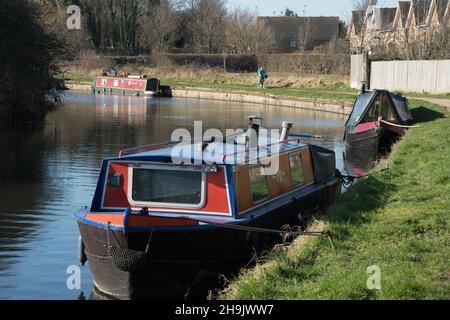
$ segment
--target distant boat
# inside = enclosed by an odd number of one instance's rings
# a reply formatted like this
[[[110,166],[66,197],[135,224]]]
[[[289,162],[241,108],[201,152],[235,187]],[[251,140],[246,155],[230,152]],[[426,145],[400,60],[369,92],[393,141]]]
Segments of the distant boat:
[[[80,254],[83,263],[87,259],[92,273],[96,290],[120,299],[141,298],[181,297],[187,294],[194,295],[218,285],[219,275],[237,271],[252,260],[256,252],[260,252],[281,239],[280,231],[285,225],[298,226],[303,218],[302,214],[325,207],[340,193],[341,182],[335,173],[336,164],[334,152],[317,146],[304,144],[297,138],[289,139],[289,126],[285,125],[281,139],[270,143],[279,147],[278,151],[270,152],[265,159],[279,157],[279,170],[271,175],[262,174],[266,168],[262,163],[263,158],[256,158],[253,151],[267,148],[259,144],[254,147],[247,143],[233,143],[205,142],[184,144],[188,150],[208,150],[213,147],[223,151],[213,157],[222,160],[211,165],[212,159],[194,156],[174,164],[171,155],[177,143],[171,142],[134,148],[121,151],[118,156],[103,160],[97,186],[91,207],[82,209],[75,214],[81,235]],[[248,127],[258,132],[260,125],[252,122]],[[256,231],[251,228],[265,228],[273,231],[268,233]]]
[[[353,109],[345,125],[345,153],[347,157],[355,157],[376,158],[378,152],[389,147],[391,143],[401,136],[404,135],[407,129],[412,123],[413,119],[409,110],[407,100],[404,96],[389,91],[383,90],[366,91],[363,89],[361,93],[357,96]]]
[[[131,75],[122,77],[116,76],[112,76],[108,74],[95,77],[91,87],[93,94],[108,94],[147,97],[172,97],[172,93],[169,86],[162,86],[159,79],[155,78],[150,78],[144,75],[142,76],[133,76]]]

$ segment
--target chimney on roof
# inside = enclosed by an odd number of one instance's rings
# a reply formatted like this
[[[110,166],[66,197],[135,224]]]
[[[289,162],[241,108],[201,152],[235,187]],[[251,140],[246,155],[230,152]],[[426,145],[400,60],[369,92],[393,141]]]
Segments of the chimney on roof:
[[[287,141],[289,139],[289,135],[290,129],[291,129],[293,125],[291,122],[283,121],[282,126],[282,132],[280,137],[279,142]]]
[[[256,115],[254,115],[247,117],[250,121],[248,128],[246,132],[247,146],[248,148],[253,149],[258,147],[259,132],[262,124],[262,118]]]

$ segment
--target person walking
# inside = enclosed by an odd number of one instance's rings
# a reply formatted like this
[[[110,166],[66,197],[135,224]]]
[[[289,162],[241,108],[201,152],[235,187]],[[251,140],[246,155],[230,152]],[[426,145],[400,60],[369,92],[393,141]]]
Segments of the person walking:
[[[261,66],[258,71],[259,81],[258,86],[261,88],[265,88],[266,86],[266,80],[268,76],[266,71],[263,66]]]

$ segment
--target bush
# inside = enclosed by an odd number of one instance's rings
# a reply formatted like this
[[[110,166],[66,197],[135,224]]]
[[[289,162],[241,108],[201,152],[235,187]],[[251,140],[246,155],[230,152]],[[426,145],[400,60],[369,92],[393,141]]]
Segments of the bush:
[[[165,67],[166,66],[178,66],[191,65],[204,68],[212,67],[223,68],[225,64],[227,71],[236,72],[256,72],[258,67],[258,60],[256,55],[234,55],[212,54],[186,54],[154,53],[152,55],[152,59],[157,66]]]
[[[259,64],[262,65],[271,72],[290,72],[302,74],[337,74],[348,75],[350,72],[350,55],[342,54],[343,55],[333,54],[314,54],[307,53],[303,54],[268,54],[259,56]]]
[[[28,1],[10,0],[12,1],[3,1],[0,7],[0,70],[2,70],[3,82],[0,88],[0,94],[2,106],[0,118],[6,119],[13,125],[33,123],[42,123],[47,113],[57,99],[55,92],[49,100],[48,90],[54,82],[54,77],[58,71],[58,60],[64,53],[64,43],[53,33],[46,29],[43,21],[45,17],[36,2]]]
[[[274,54],[252,55],[232,55],[212,54],[172,54],[154,53],[151,60],[158,66],[178,66],[193,65],[201,67],[210,67],[223,68],[225,59],[226,70],[234,72],[256,72],[259,65],[263,65],[269,72],[281,72],[307,74],[350,74],[350,55],[344,54],[312,54],[308,53],[302,54]]]

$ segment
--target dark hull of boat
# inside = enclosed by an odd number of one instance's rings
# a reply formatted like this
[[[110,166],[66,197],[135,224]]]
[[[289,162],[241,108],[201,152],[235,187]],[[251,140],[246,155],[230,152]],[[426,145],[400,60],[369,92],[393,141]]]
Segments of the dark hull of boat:
[[[282,240],[280,235],[267,234],[205,226],[182,230],[155,230],[151,235],[149,231],[128,232],[125,236],[122,231],[108,231],[104,228],[78,221],[80,231],[96,289],[102,293],[120,299],[160,299],[188,297],[206,297],[209,290],[222,286],[220,275],[228,276],[236,273],[253,259],[256,252],[260,253]],[[300,221],[310,211],[327,206],[340,192],[340,180],[334,180],[326,185],[311,185],[305,189],[276,200],[258,209],[253,209],[254,218],[249,226],[265,228],[279,229],[286,225],[299,225]],[[149,248],[145,261],[137,270],[126,272],[119,269],[109,253],[108,248],[119,247],[143,252],[149,243]]]
[[[388,130],[382,127],[374,127],[376,128],[355,134],[346,132],[345,143],[345,155],[346,159],[361,159],[359,158],[368,159],[372,161],[377,159],[380,152],[386,151],[399,136],[394,132]]]

